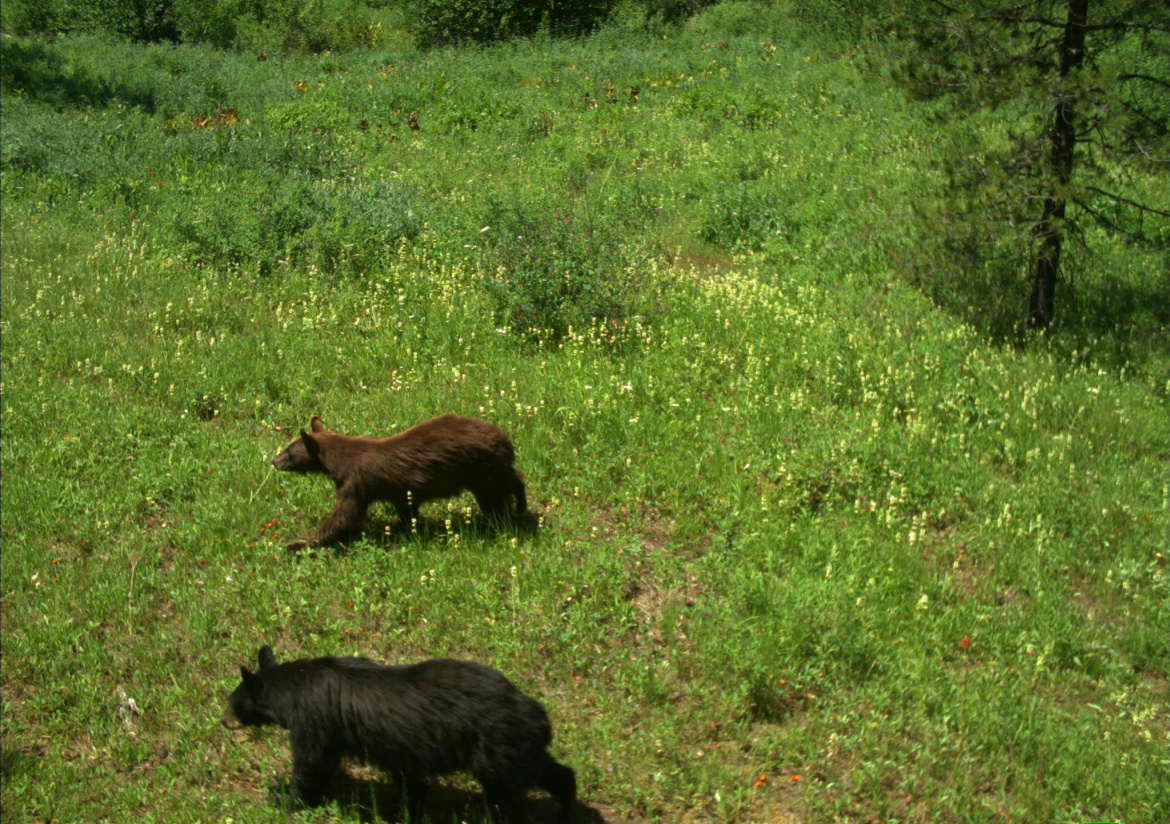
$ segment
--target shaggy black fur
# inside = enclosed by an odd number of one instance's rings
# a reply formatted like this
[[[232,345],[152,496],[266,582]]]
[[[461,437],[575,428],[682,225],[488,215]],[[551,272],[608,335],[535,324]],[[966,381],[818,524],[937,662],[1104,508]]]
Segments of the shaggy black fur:
[[[289,730],[293,762],[293,786],[302,800],[312,807],[321,804],[329,781],[344,756],[370,763],[402,778],[411,821],[418,820],[426,793],[426,777],[467,769],[482,785],[489,805],[510,822],[524,821],[526,792],[531,785],[544,789],[559,800],[561,824],[569,820],[576,795],[575,771],[555,761],[547,751],[553,733],[543,705],[522,693],[497,670],[472,662],[438,659],[405,666],[383,666],[363,658],[319,658],[277,663],[270,646],[259,650],[259,671],[254,673],[241,666],[242,682],[231,695],[222,722],[229,729],[275,723]]]

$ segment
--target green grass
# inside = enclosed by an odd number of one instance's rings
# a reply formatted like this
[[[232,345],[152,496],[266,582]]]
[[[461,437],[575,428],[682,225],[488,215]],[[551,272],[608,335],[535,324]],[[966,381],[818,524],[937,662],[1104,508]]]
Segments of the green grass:
[[[423,53],[396,41],[381,50],[279,60],[200,49],[4,39],[2,271],[3,817],[14,821],[359,820],[354,808],[290,813],[265,801],[270,785],[290,772],[284,733],[234,736],[217,723],[240,667],[268,642],[281,658],[354,653],[393,663],[450,655],[490,662],[550,708],[557,757],[577,769],[583,798],[611,821],[1160,821],[1170,814],[1170,582],[1170,360],[1158,319],[1131,313],[1110,286],[1156,287],[1154,255],[1099,241],[1078,289],[1116,314],[1011,348],[934,306],[912,284],[937,246],[908,205],[931,186],[930,154],[946,137],[900,97],[812,43],[787,37],[785,18],[730,3],[661,38],[611,27],[590,39]],[[429,505],[418,535],[385,534],[393,512],[376,509],[366,538],[295,561],[281,547],[323,519],[334,494],[324,479],[274,474],[266,462],[316,413],[342,433],[385,434],[448,411],[495,421],[513,438],[541,526],[534,533],[483,530],[471,497]]]

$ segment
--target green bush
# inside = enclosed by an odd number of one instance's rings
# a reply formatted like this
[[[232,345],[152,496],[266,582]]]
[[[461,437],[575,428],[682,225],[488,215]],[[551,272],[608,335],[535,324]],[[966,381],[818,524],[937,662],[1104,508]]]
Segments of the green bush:
[[[329,274],[364,274],[377,267],[386,256],[394,254],[400,241],[416,238],[422,226],[411,190],[394,182],[336,187],[299,174],[259,186],[221,185],[171,215],[164,225],[187,257],[198,265],[250,269],[264,276],[291,266],[309,265]]]
[[[173,12],[174,0],[8,0],[3,5],[3,25],[15,34],[73,32],[103,32],[140,41],[175,40],[179,35]]]
[[[807,0],[791,4],[794,15],[806,23],[811,30],[847,41],[851,41],[889,25],[899,11],[907,5],[913,5],[919,0],[909,0],[910,3],[892,4],[878,0]]]
[[[664,26],[678,26],[705,8],[717,4],[719,0],[617,0],[608,16],[609,21],[617,31],[626,30],[633,32],[648,32]]]
[[[543,24],[554,34],[575,35],[585,33],[597,27],[614,7],[614,0],[572,0],[566,3],[557,3],[550,0],[416,0],[410,6],[415,32],[423,41],[432,43],[471,42],[488,42],[535,34]]]
[[[236,42],[238,30],[237,20],[250,7],[259,7],[259,3],[250,3],[245,0],[185,0],[174,8],[173,13],[174,21],[180,37],[184,42],[207,43],[220,48],[228,48]]]
[[[50,2],[37,2],[37,0],[9,0],[0,5],[0,26],[7,32],[18,35],[47,32],[58,30],[56,22],[57,5]]]
[[[736,253],[758,252],[774,239],[791,240],[799,229],[799,224],[784,206],[782,195],[771,182],[762,180],[741,183],[726,187],[708,196],[704,202],[704,210],[700,222],[700,236],[706,242]]]
[[[347,50],[371,44],[374,32],[370,4],[357,0],[189,0],[13,0],[3,5],[3,25],[15,34],[82,32],[113,35],[146,42],[165,41],[203,42],[222,48],[234,47],[279,52],[315,52]]]
[[[326,51],[344,51],[373,44],[374,30],[369,7],[360,0],[263,0],[238,17],[236,43],[238,47],[260,51],[320,53]]]
[[[400,242],[413,240],[420,234],[422,223],[417,196],[410,187],[392,180],[375,183],[363,182],[342,188],[331,195],[324,219],[317,222],[305,235],[306,246],[317,266],[324,271],[363,275],[378,268],[387,256],[393,256]]]
[[[668,23],[678,22],[690,17],[702,9],[716,4],[719,0],[643,0],[640,5],[644,6],[648,18],[657,17]]]
[[[610,322],[613,329],[647,305],[646,281],[638,265],[644,262],[648,250],[622,243],[625,235],[614,223],[589,215],[580,216],[538,204],[518,206],[495,203],[488,207],[483,236],[486,247],[483,262],[488,278],[488,288],[497,308],[497,322],[527,335],[559,339],[571,328],[584,329],[596,322]]]

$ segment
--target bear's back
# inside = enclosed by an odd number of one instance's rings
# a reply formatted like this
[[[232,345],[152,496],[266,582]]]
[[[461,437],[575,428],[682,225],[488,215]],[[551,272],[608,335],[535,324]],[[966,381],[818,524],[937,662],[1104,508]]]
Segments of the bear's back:
[[[413,774],[438,774],[469,767],[486,747],[501,750],[500,757],[512,762],[524,762],[551,742],[552,732],[546,712],[538,702],[522,693],[498,671],[478,663],[439,658],[410,665],[382,665],[363,658],[318,658],[284,663],[263,671],[266,684],[281,703],[281,722],[295,737],[300,733],[326,737],[349,755],[387,769]]]
[[[514,459],[514,450],[510,440],[496,425],[483,420],[451,414],[424,421],[388,439],[395,449],[411,452],[425,452],[436,458],[446,454],[462,456],[463,461],[475,455],[480,460],[503,460],[510,464]]]

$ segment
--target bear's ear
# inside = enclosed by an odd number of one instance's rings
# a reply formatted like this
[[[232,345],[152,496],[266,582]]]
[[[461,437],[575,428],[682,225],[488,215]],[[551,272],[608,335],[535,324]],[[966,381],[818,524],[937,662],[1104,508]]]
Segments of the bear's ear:
[[[301,439],[309,455],[314,459],[318,459],[319,453],[319,445],[314,435],[301,430]]]
[[[311,432],[317,433],[325,431],[323,424],[319,416],[314,416],[311,420]]]
[[[274,666],[277,664],[272,648],[269,645],[265,645],[260,648],[258,656],[259,666],[261,670]]]
[[[240,669],[243,684],[248,693],[254,701],[258,701],[261,697],[264,691],[264,686],[260,678],[242,665]]]

